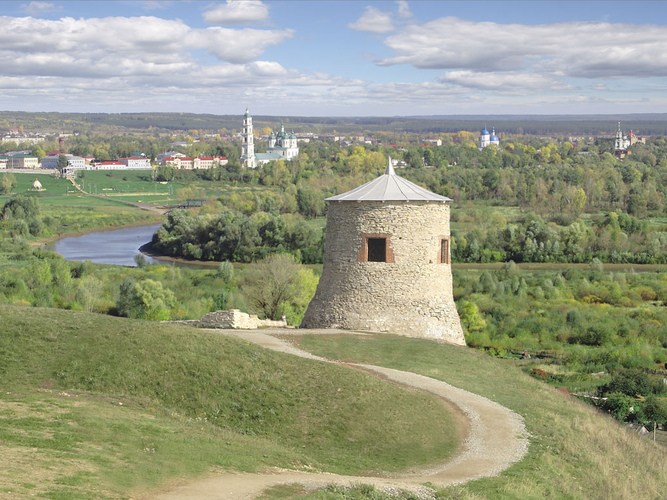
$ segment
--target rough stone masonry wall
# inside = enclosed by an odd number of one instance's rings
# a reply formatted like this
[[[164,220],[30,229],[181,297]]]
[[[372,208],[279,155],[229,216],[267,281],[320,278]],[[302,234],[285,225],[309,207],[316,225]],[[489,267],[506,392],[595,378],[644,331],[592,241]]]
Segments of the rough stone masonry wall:
[[[408,336],[437,339],[460,345],[466,345],[453,298],[451,265],[439,263],[440,239],[449,236],[449,205],[439,202],[332,202],[328,209],[323,273],[315,295],[308,308],[302,324],[306,328],[340,328],[394,333]],[[388,235],[394,262],[360,262],[361,249],[364,244],[363,234]]]
[[[196,326],[203,328],[226,328],[249,329],[256,329],[262,327],[287,328],[285,319],[277,321],[265,319],[265,320],[260,319],[255,315],[250,315],[237,309],[230,309],[232,310],[217,311],[206,314],[200,321],[198,321]]]

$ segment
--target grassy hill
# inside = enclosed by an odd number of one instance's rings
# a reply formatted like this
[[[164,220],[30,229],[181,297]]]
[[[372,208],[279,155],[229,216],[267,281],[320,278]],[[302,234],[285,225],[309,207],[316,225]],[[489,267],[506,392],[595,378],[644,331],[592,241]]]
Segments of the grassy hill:
[[[667,449],[632,433],[620,423],[581,402],[529,377],[513,362],[494,358],[470,349],[463,349],[422,340],[380,335],[363,338],[339,336],[307,336],[302,339],[302,348],[320,355],[407,370],[445,381],[453,385],[487,397],[517,412],[525,418],[526,427],[532,438],[528,456],[496,478],[484,479],[441,491],[442,498],[471,499],[487,498],[500,499],[664,499],[667,488]],[[344,498],[335,493],[326,498]],[[374,493],[378,499],[384,497]]]
[[[0,457],[0,497],[25,498],[33,496],[56,499],[122,498],[178,478],[205,474],[216,468],[249,471],[271,466],[349,473],[398,470],[443,459],[455,451],[460,443],[456,426],[442,404],[428,395],[404,389],[359,372],[268,351],[223,335],[174,325],[145,322],[63,310],[0,306]]]
[[[350,473],[396,470],[435,461],[454,451],[459,443],[450,416],[430,397],[393,386],[359,372],[271,352],[226,336],[188,328],[59,310],[0,306],[0,453],[4,461],[0,473],[0,496],[64,499],[126,498],[182,478],[206,474],[219,469],[251,471],[271,466]],[[305,348],[323,355],[404,369],[438,378],[496,401],[523,415],[532,440],[528,456],[496,478],[489,478],[440,491],[440,498],[587,498],[663,498],[667,487],[666,449],[631,433],[616,421],[526,375],[516,365],[470,350],[413,339],[378,335],[362,338],[308,335],[301,340]],[[387,498],[369,487],[357,487],[355,492],[333,488],[313,494],[299,488],[282,488],[270,492],[266,498]]]

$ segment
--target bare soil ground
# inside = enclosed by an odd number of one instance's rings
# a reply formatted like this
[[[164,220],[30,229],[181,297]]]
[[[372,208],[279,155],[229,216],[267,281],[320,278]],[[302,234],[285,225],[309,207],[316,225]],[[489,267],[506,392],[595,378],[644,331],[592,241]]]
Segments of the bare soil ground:
[[[386,477],[362,477],[275,469],[256,474],[238,473],[223,473],[204,479],[171,486],[169,490],[143,497],[159,500],[242,499],[253,499],[267,488],[280,484],[301,484],[308,488],[316,488],[328,485],[371,484],[378,488],[388,490],[399,489],[412,491],[417,494],[426,493],[428,489],[420,485],[427,483],[439,486],[459,484],[472,480],[497,475],[514,463],[522,459],[528,449],[528,436],[522,417],[495,402],[434,379],[408,372],[374,366],[343,363],[318,357],[297,348],[282,339],[288,331],[279,330],[246,331],[228,330],[212,330],[220,333],[233,335],[270,349],[324,362],[332,362],[369,372],[391,382],[427,391],[458,407],[469,422],[469,432],[460,453],[445,463],[423,469]],[[340,334],[345,332],[339,330],[330,331],[297,330],[294,334],[331,333]]]

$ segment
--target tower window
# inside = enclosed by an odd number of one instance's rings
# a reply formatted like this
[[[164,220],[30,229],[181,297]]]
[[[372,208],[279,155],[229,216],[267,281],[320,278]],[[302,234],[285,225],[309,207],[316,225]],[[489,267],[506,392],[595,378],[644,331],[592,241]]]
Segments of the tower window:
[[[357,262],[378,262],[395,263],[394,254],[391,245],[391,237],[389,234],[375,233],[368,234],[362,234],[362,244],[357,256]]]
[[[368,262],[386,262],[386,238],[368,238]]]
[[[438,259],[438,263],[450,264],[450,254],[449,237],[441,237],[440,242],[440,249]]]

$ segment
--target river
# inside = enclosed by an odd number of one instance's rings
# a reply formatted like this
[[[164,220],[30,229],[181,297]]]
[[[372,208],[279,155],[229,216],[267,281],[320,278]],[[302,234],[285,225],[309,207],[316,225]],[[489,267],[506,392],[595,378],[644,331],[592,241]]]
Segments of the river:
[[[84,261],[89,260],[95,263],[104,264],[111,264],[127,266],[136,266],[135,256],[140,253],[139,248],[152,240],[153,233],[159,229],[160,224],[128,228],[116,230],[96,232],[74,237],[67,237],[54,242],[52,249],[66,259],[73,261]],[[146,260],[150,263],[160,262],[158,259],[146,256]]]

